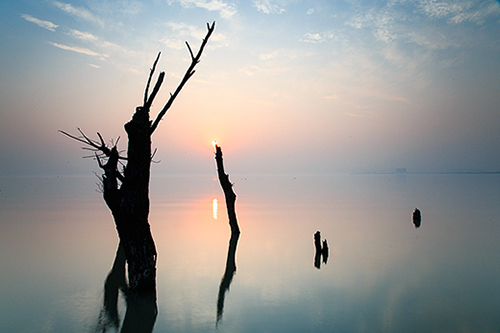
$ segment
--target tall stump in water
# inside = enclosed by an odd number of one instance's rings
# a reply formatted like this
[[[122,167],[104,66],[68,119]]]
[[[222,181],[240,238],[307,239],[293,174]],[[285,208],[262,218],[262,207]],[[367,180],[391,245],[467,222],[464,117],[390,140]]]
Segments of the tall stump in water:
[[[235,207],[236,195],[233,190],[233,184],[229,181],[229,176],[225,173],[223,164],[222,151],[220,147],[215,143],[216,152],[215,156],[219,181],[224,193],[230,228],[231,230],[231,235],[229,245],[225,271],[220,283],[217,304],[217,311],[216,326],[222,318],[223,312],[225,295],[229,288],[236,271],[236,262],[235,258],[237,245],[240,235],[240,231],[236,215]]]
[[[124,250],[128,267],[129,289],[134,290],[153,290],[156,286],[156,260],[157,254],[148,219],[150,202],[149,197],[149,188],[151,161],[153,156],[151,149],[151,137],[166,113],[186,83],[195,73],[194,67],[199,63],[204,49],[215,28],[215,22],[211,25],[207,24],[207,33],[196,56],[192,51],[188,43],[186,42],[191,58],[191,63],[179,84],[157,116],[154,121],[150,120],[150,108],[163,82],[165,73],[161,72],[151,93],[148,90],[160,56],[159,53],[150,72],[144,95],[143,105],[136,108],[131,120],[124,125],[128,138],[127,157],[120,156],[117,148],[118,140],[111,148],[105,143],[101,135],[97,132],[98,140],[89,139],[79,128],[80,136],[74,136],[63,131],[61,133],[86,145],[85,149],[94,151],[98,164],[104,171],[102,178],[102,190],[104,199],[112,213],[120,240]],[[123,170],[119,170],[119,162],[124,164]]]

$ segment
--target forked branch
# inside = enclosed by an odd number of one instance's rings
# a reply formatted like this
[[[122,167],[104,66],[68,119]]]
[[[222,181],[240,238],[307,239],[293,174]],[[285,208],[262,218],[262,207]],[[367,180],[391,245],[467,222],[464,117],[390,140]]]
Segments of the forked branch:
[[[199,62],[200,62],[201,56],[206,45],[215,28],[215,21],[211,25],[207,23],[207,28],[208,30],[206,35],[202,42],[202,43],[198,52],[195,57],[191,48],[187,42],[186,43],[191,59],[191,63],[184,75],[180,83],[173,94],[171,94],[169,99],[163,108],[158,114],[150,129],[150,134],[153,134],[163,117],[169,109],[173,103],[175,99],[182,89],[186,83],[196,71],[194,69]],[[153,67],[152,71],[155,69]]]
[[[152,68],[151,67],[150,73],[147,84],[145,89],[144,98],[144,107],[147,103],[148,99],[148,92],[152,77],[154,73],[155,69],[160,57],[161,53],[162,52],[159,52],[155,61]]]
[[[96,152],[100,152],[109,158],[116,155],[116,159],[126,160],[126,158],[119,156],[117,151],[116,146],[120,138],[118,138],[114,146],[110,149],[105,143],[100,133],[97,134],[99,138],[99,142],[95,140],[91,139],[87,136],[85,134],[80,128],[77,128],[81,135],[81,137],[75,136],[61,130],[59,132],[74,140],[82,143],[86,145],[92,147],[90,148],[86,147],[82,147],[82,149],[89,150]]]

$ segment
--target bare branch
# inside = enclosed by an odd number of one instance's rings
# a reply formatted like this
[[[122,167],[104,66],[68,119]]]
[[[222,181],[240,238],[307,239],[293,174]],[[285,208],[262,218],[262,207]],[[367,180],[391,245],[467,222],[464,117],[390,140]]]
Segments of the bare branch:
[[[89,138],[85,134],[79,127],[77,129],[83,137],[78,137],[61,130],[59,132],[74,140],[82,143],[92,148],[86,147],[82,147],[82,149],[87,150],[94,151],[92,152],[101,151],[104,156],[109,157],[113,154],[112,150],[106,145],[102,137],[99,132],[97,134],[99,138],[100,142]],[[126,157],[122,157],[118,155],[118,159],[126,160]],[[113,146],[116,147],[116,144]]]
[[[105,146],[105,143],[102,137],[98,131],[97,134],[99,138],[101,143],[101,147]]]
[[[187,43],[189,52],[190,52],[192,60],[190,65],[187,70],[183,78],[180,83],[163,108],[158,114],[150,129],[151,135],[155,131],[159,123],[162,119],[173,103],[175,99],[182,89],[186,83],[191,77],[195,73],[194,68],[200,61],[201,56],[206,45],[215,28],[215,20],[210,26],[207,22],[207,27],[208,31],[205,37],[202,41],[200,48],[196,56],[194,57],[191,49]]]
[[[151,69],[147,84],[145,89],[144,100],[144,105],[148,104],[147,103],[148,97],[148,92],[152,77],[154,73],[155,69],[160,57],[161,53],[162,52],[159,52],[155,61],[152,68]]]
[[[145,104],[144,105],[144,106],[147,110],[151,106],[154,99],[159,91],[164,79],[165,73],[166,72],[161,72],[158,78],[154,88],[149,98]]]
[[[81,134],[87,141],[90,145],[96,145],[97,147],[98,142],[87,137],[80,128],[77,128],[78,130]]]
[[[98,163],[99,167],[104,169],[104,167],[97,153],[96,152],[95,157]]]
[[[86,150],[94,152],[100,151],[98,149],[94,148],[85,147],[81,147],[82,150]]]
[[[189,51],[191,58],[192,61],[194,59],[194,55],[190,46],[188,42],[187,41],[185,42]]]
[[[72,135],[64,131],[60,130],[59,131],[59,132],[69,137],[70,138],[82,143],[86,144],[90,144],[87,141],[80,138]]]
[[[153,153],[152,152],[150,159],[152,163],[158,164],[162,161],[154,161],[153,159],[157,152],[157,148],[156,147]]]

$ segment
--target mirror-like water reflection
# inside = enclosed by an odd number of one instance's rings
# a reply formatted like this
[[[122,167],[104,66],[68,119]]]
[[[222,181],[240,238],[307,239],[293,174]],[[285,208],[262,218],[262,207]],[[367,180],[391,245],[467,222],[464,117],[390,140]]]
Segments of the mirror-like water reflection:
[[[93,177],[71,178],[0,178],[0,268],[0,332],[81,332],[125,330],[133,315],[148,319],[145,331],[162,332],[409,332],[475,331],[494,332],[499,331],[500,253],[498,242],[500,234],[500,177],[496,175],[408,175],[252,176],[243,177],[231,176],[238,189],[237,206],[241,237],[235,241],[231,239],[225,211],[218,209],[218,218],[214,220],[214,199],[224,202],[219,185],[215,177],[157,177],[152,180],[150,220],[158,252],[157,294],[152,299],[136,302],[128,297],[123,285],[116,232],[110,214],[95,187]],[[315,258],[314,233],[319,230],[328,243],[328,261],[317,269],[312,262]],[[415,229],[412,213],[416,206],[421,212],[421,227]]]

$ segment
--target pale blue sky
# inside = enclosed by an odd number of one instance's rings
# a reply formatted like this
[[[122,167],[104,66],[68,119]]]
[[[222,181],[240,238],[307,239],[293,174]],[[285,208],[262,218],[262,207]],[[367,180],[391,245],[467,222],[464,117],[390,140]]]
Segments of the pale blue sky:
[[[141,101],[149,70],[158,51],[163,52],[159,69],[168,72],[164,86],[153,108],[155,114],[175,87],[189,63],[185,40],[196,50],[206,31],[206,23],[216,21],[216,29],[194,77],[187,85],[153,137],[153,145],[158,148],[153,174],[210,173],[214,170],[212,140],[217,139],[224,150],[229,173],[294,173],[392,171],[397,167],[407,167],[409,171],[500,171],[500,7],[498,1],[224,1],[220,0],[144,1],[4,1],[0,2],[0,174],[88,174],[98,169],[94,162],[80,159],[85,153],[78,144],[58,134],[58,128],[75,133],[78,126],[90,135],[98,131],[110,140],[121,136],[121,149],[126,147],[123,127]]]

